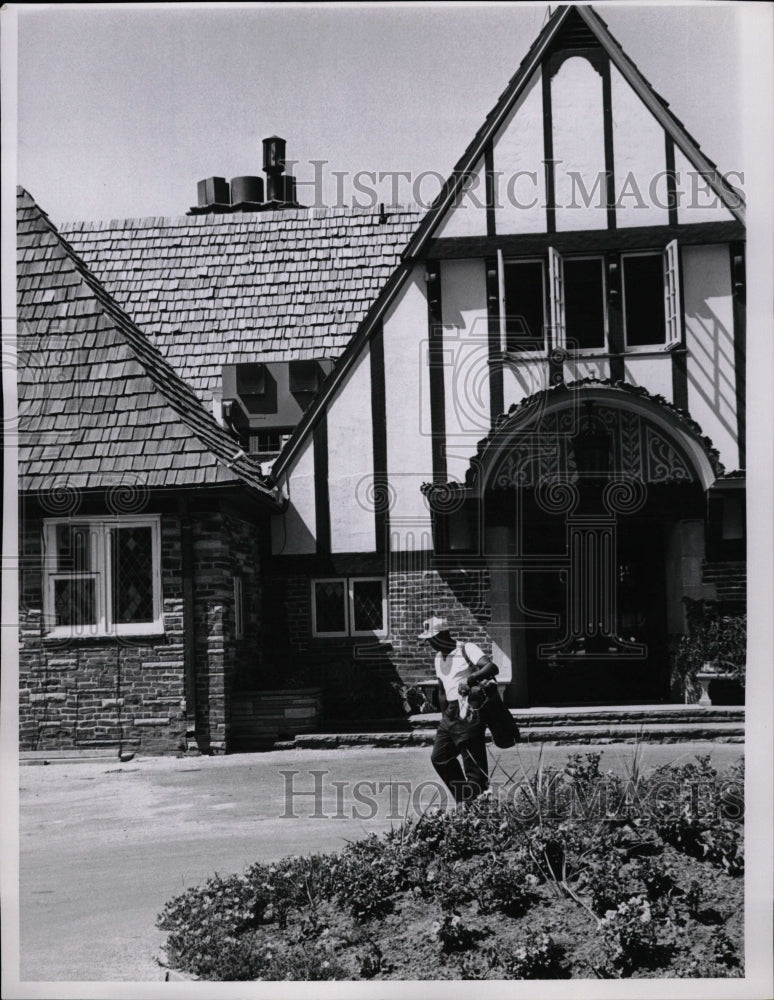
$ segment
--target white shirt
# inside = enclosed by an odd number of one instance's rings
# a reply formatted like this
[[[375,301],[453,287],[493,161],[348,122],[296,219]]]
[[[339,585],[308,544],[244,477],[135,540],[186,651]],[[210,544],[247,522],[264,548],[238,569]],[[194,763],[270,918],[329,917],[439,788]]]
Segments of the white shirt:
[[[435,660],[435,672],[443,685],[447,701],[459,700],[459,684],[466,679],[485,655],[479,647],[472,643],[466,643],[458,641],[455,649],[450,652],[446,658],[438,651]],[[472,666],[470,667],[463,651],[464,646]]]

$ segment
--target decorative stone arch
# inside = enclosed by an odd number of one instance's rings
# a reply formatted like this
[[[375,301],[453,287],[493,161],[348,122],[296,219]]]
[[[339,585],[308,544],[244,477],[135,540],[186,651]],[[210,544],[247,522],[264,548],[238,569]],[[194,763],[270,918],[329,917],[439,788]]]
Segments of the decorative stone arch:
[[[696,483],[706,492],[724,471],[714,447],[695,422],[664,399],[627,384],[587,380],[542,391],[529,397],[498,419],[492,432],[482,441],[466,475],[465,490],[468,496],[482,496],[486,490],[535,485],[548,478],[576,481],[581,477],[575,455],[578,440],[583,434],[609,437],[609,478],[635,479],[645,484]]]

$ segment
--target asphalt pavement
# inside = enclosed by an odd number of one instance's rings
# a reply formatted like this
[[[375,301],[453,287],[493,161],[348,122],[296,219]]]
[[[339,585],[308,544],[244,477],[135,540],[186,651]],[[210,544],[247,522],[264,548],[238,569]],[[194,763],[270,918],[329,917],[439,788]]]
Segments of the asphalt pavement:
[[[429,806],[436,791],[428,748],[287,751],[214,757],[138,758],[125,763],[105,759],[20,768],[20,968],[22,981],[146,982],[164,980],[165,970],[159,963],[164,935],[153,926],[165,901],[214,874],[238,872],[255,862],[340,849],[347,842],[399,824],[405,815]],[[638,746],[645,769],[708,752],[721,771],[742,757],[741,745],[682,744]],[[587,753],[595,748],[518,746],[512,750],[496,752],[511,775],[532,772],[538,762],[557,765],[573,752]],[[627,774],[636,748],[625,744],[601,747],[603,768]]]

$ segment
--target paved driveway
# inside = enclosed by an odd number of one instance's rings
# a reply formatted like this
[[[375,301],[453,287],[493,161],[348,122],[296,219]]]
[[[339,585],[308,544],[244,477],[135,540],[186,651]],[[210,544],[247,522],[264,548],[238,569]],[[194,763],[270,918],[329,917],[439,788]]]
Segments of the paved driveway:
[[[206,758],[139,758],[125,764],[107,761],[22,767],[20,782],[21,981],[160,981],[165,975],[156,960],[164,939],[153,923],[165,900],[214,873],[238,872],[257,860],[272,860],[288,855],[336,850],[348,841],[399,823],[410,799],[403,781],[415,787],[432,778],[428,748],[291,751]],[[710,751],[719,770],[739,759],[744,749],[737,744],[642,746],[646,767]],[[533,770],[540,748],[526,746],[502,753],[510,769]],[[625,772],[634,753],[632,746],[612,746],[604,749],[603,767]],[[543,748],[543,762],[557,763],[574,751],[588,752],[589,747]],[[395,782],[392,789],[362,785],[370,781]],[[426,806],[431,789],[425,784],[419,805]],[[320,795],[287,794],[313,792],[316,781]]]

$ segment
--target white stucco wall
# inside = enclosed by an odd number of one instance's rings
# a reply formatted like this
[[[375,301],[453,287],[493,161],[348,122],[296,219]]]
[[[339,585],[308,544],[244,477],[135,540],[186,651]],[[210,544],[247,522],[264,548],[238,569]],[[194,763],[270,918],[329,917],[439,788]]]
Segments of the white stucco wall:
[[[662,128],[615,66],[611,64],[611,91],[616,208],[616,220],[619,227],[655,225],[667,225],[669,221],[666,180],[663,175],[666,169],[665,135]]]
[[[296,462],[288,472],[286,488],[289,498],[289,504],[286,514],[272,517],[272,554],[294,555],[314,553],[316,549],[316,533],[313,438],[310,434]]]
[[[533,75],[505,123],[498,132],[493,143],[493,162],[495,177],[496,209],[495,214],[497,235],[542,232],[546,229],[543,113],[541,75],[539,71]]]
[[[609,359],[605,357],[595,357],[593,358],[569,358],[564,365],[564,371],[565,381],[570,382],[586,378],[606,379],[610,377]]]
[[[575,56],[565,60],[551,82],[551,91],[555,169],[556,223],[557,230],[599,229],[607,226],[605,183],[604,129],[602,77],[585,58]],[[581,180],[590,197],[584,200],[580,184]],[[570,172],[575,172],[579,178],[574,182]],[[585,200],[589,201],[589,207],[584,207]]]
[[[662,395],[667,401],[673,402],[672,363],[671,354],[663,352],[657,355],[627,355],[624,362],[625,381],[633,385],[645,387],[651,395]]]
[[[390,487],[394,492],[394,505],[390,513],[391,533],[399,546],[410,535],[417,538],[417,532],[430,531],[431,525],[429,511],[420,490],[421,483],[432,480],[432,457],[429,383],[427,365],[428,324],[424,266],[417,266],[383,321],[384,339],[388,474]]]
[[[330,524],[331,526],[331,552],[372,552],[375,548],[375,520],[369,489],[374,474],[371,399],[370,354],[366,348],[362,353],[329,406],[327,418]]]
[[[512,405],[517,404],[526,398],[549,387],[550,386],[548,362],[541,357],[531,361],[525,360],[504,365],[503,379],[504,413]]]
[[[706,183],[702,177],[697,176],[698,172],[681,151],[675,149],[675,170],[678,178],[677,189],[679,198],[678,207],[678,220],[679,224],[694,223],[732,221],[734,217]]]
[[[476,165],[472,178],[434,234],[436,238],[468,236],[486,236],[487,231],[486,214],[486,189],[484,163],[483,159]]]
[[[733,307],[729,251],[727,244],[698,247],[683,247],[682,254],[685,325],[686,334],[689,412],[719,451],[721,460],[728,470],[737,469],[739,464],[737,441],[733,325]]]
[[[463,480],[471,457],[475,454],[477,442],[489,432],[490,412],[486,275],[484,260],[443,261],[441,265],[441,292],[443,331],[445,416],[447,440],[447,471],[450,479]]]

